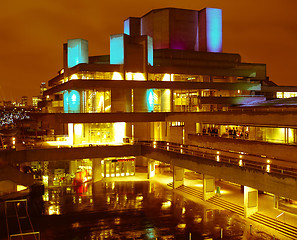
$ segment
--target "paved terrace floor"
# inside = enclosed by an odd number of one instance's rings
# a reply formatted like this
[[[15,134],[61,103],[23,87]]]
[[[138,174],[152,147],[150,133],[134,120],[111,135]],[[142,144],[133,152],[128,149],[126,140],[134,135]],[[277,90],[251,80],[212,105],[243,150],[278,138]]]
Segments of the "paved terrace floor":
[[[259,194],[258,203],[258,213],[263,214],[263,215],[276,220],[282,223],[287,224],[293,226],[297,228],[297,215],[289,213],[279,209],[274,208],[274,200],[273,196],[265,194]],[[244,197],[242,192],[240,186],[228,182],[222,181],[216,181],[216,186],[220,186],[221,190],[221,196],[219,197],[222,201],[226,201],[232,204],[239,206],[243,208],[244,204]],[[274,236],[278,239],[297,239],[297,235],[294,237],[289,237],[284,235],[277,231],[272,227],[268,227],[258,222],[249,218],[244,220],[248,221],[247,222],[247,226],[252,225],[252,231],[266,232],[272,236]],[[202,181],[199,175],[192,173],[185,175],[184,185],[191,188],[196,190],[202,194],[203,190],[203,186]],[[196,202],[210,206],[210,208],[228,209],[228,207],[224,208],[221,207],[214,202],[210,201],[204,201],[198,196],[194,194],[188,194],[184,191],[176,190],[172,190],[185,197]],[[149,181],[155,181],[160,183],[167,187],[172,183],[172,173],[164,171],[162,171],[162,174],[158,173]],[[146,173],[141,173],[137,172],[136,175],[136,179],[146,179],[147,175]],[[118,180],[126,181],[130,178],[126,178],[126,177]],[[251,235],[251,239],[253,239]]]

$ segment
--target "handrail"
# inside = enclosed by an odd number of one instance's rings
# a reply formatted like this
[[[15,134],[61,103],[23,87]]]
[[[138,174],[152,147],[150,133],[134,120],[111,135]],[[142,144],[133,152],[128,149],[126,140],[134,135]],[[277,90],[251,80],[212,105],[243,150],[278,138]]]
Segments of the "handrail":
[[[14,201],[14,206],[16,213],[18,224],[20,232],[22,239],[23,239],[22,233],[23,234],[20,222],[19,218],[18,213],[17,207],[15,202]]]
[[[8,238],[10,240],[14,237],[21,237],[21,239],[24,239],[24,236],[30,235],[34,235],[34,237],[36,240],[40,240],[40,234],[39,232],[35,232],[28,212],[28,204],[27,199],[20,199],[18,200],[9,200],[5,201],[5,209],[6,223]],[[21,233],[16,233],[10,234],[9,224],[8,220],[7,205],[8,203],[12,203],[14,207],[15,213],[14,217],[16,217],[18,223],[19,231]],[[26,216],[24,218],[28,220],[30,225],[30,229],[29,227],[30,232],[24,232],[21,225],[20,218],[18,213],[17,204],[23,202],[25,205],[25,212]],[[37,234],[38,236],[38,237],[36,236]]]
[[[218,162],[222,162],[234,165],[241,167],[251,168],[253,169],[262,170],[267,173],[276,173],[293,177],[297,177],[297,168],[290,168],[274,164],[264,156],[250,155],[245,153],[237,152],[230,152],[209,148],[202,147],[193,145],[189,145],[159,141],[140,141],[137,143],[151,146],[155,148],[176,152],[193,156],[200,157]],[[222,156],[221,152],[232,154],[238,154],[242,157],[235,157],[223,155]],[[200,150],[197,150],[197,148],[201,148],[205,150],[212,151],[220,151],[215,153],[204,152]],[[256,160],[247,159],[250,157],[256,157],[261,161],[254,161]],[[281,161],[285,162],[285,160],[274,159],[273,161]]]
[[[15,234],[10,235],[10,239],[14,238],[12,237],[17,237],[21,236],[23,239],[23,236],[34,235],[35,239],[36,239],[39,240],[40,240],[40,232],[27,232],[29,233]],[[38,239],[36,237],[36,235],[38,235]]]

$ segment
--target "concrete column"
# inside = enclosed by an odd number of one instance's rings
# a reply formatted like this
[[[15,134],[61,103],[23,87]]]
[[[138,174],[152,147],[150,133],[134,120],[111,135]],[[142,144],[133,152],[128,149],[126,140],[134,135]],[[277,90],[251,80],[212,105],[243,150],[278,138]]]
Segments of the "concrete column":
[[[278,209],[279,207],[279,197],[276,195],[274,195],[274,208]]]
[[[101,159],[99,158],[94,158],[96,159],[92,159],[92,172],[93,182],[97,182],[101,180],[102,178],[101,161]]]
[[[132,123],[127,122],[126,125],[126,135],[129,139],[129,143],[130,141],[131,140],[133,135],[132,134]]]
[[[206,208],[203,208],[203,222],[205,223],[209,223],[207,222],[213,221],[214,213],[215,210]]]
[[[72,176],[70,177],[74,177],[75,174],[77,170],[77,160],[71,160],[69,163],[69,174]]]
[[[211,197],[215,196],[215,178],[213,176],[205,175],[203,173],[203,199],[206,200],[210,199]]]
[[[163,90],[162,88],[161,93],[161,112],[170,112],[171,110],[171,90],[169,89],[165,89]]]
[[[195,134],[196,132],[196,122],[188,121],[186,123],[185,121],[184,130],[184,144],[189,144],[188,139],[188,134]]]
[[[182,217],[183,211],[183,197],[181,195],[177,194],[174,191],[172,194],[173,211],[173,215],[176,219],[180,219]]]
[[[43,161],[42,164],[43,174],[44,178],[43,179],[43,183],[46,187],[48,186],[49,174],[49,162],[47,161]]]
[[[134,112],[148,112],[149,110],[147,97],[148,98],[147,94],[147,89],[134,89],[133,94],[133,98],[134,98],[133,102],[134,108]],[[151,108],[150,111],[152,110]]]
[[[135,122],[134,125],[134,136],[135,140],[143,141],[148,140],[150,140],[152,136],[151,132],[151,124],[153,124],[154,123],[146,122]]]
[[[155,189],[155,183],[151,181],[149,181],[149,193],[153,193]]]
[[[175,166],[173,166],[173,189],[178,188],[180,186],[184,184],[184,168],[179,167]]]
[[[150,159],[148,159],[148,179],[153,178],[151,177],[155,176],[155,161]]]
[[[113,88],[111,91],[111,112],[130,112],[132,111],[131,104],[132,106],[131,99],[131,91],[128,89],[118,89]]]
[[[250,216],[258,211],[258,190],[256,189],[251,188],[246,186],[244,186],[244,215],[245,217],[249,217]]]
[[[146,157],[140,156],[136,156],[135,159],[135,166],[147,167],[148,165],[148,159]]]

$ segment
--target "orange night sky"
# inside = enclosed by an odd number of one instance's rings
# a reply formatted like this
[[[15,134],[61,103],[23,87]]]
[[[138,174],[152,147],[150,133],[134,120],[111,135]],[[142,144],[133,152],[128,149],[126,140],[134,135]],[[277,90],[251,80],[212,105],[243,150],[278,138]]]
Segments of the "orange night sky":
[[[199,10],[206,7],[222,8],[223,12],[223,52],[238,53],[242,55],[242,61],[267,64],[267,73],[271,80],[280,85],[297,85],[297,78],[294,73],[297,63],[297,19],[296,15],[297,5],[297,0],[251,0],[247,1],[229,0],[196,0],[162,0],[140,1],[132,0],[120,1],[116,0],[112,1],[88,0],[84,1],[71,0],[31,0],[27,1],[19,0],[1,2],[0,29],[1,34],[0,43],[1,48],[0,57],[1,78],[0,83],[0,100],[19,100],[24,95],[31,97],[39,94],[39,87],[42,82],[46,82],[57,74],[58,70],[62,68],[62,44],[71,38],[83,38],[89,41],[89,55],[109,54],[109,34],[123,33],[123,21],[130,16],[139,17],[151,10],[157,8],[173,7]]]

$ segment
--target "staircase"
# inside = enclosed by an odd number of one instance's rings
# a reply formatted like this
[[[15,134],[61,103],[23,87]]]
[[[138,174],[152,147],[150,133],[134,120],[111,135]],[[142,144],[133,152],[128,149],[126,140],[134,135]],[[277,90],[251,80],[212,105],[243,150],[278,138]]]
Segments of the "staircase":
[[[260,213],[256,213],[249,217],[249,219],[266,226],[276,230],[277,231],[281,234],[289,238],[293,239],[297,239],[297,227],[285,223],[273,218],[264,215]],[[237,214],[241,216],[244,216],[244,209],[243,207],[227,201],[223,199],[218,196],[214,196],[206,201],[222,208],[228,210]],[[192,187],[188,187],[183,185],[175,189],[177,190],[203,200],[203,192],[196,189]],[[170,183],[166,185],[172,188],[173,188],[173,183]]]
[[[248,218],[254,221],[259,223],[276,230],[277,231],[281,234],[289,238],[296,239],[297,239],[297,229],[296,227],[285,223],[278,220],[277,219],[266,216],[260,213],[256,213],[251,216]]]

